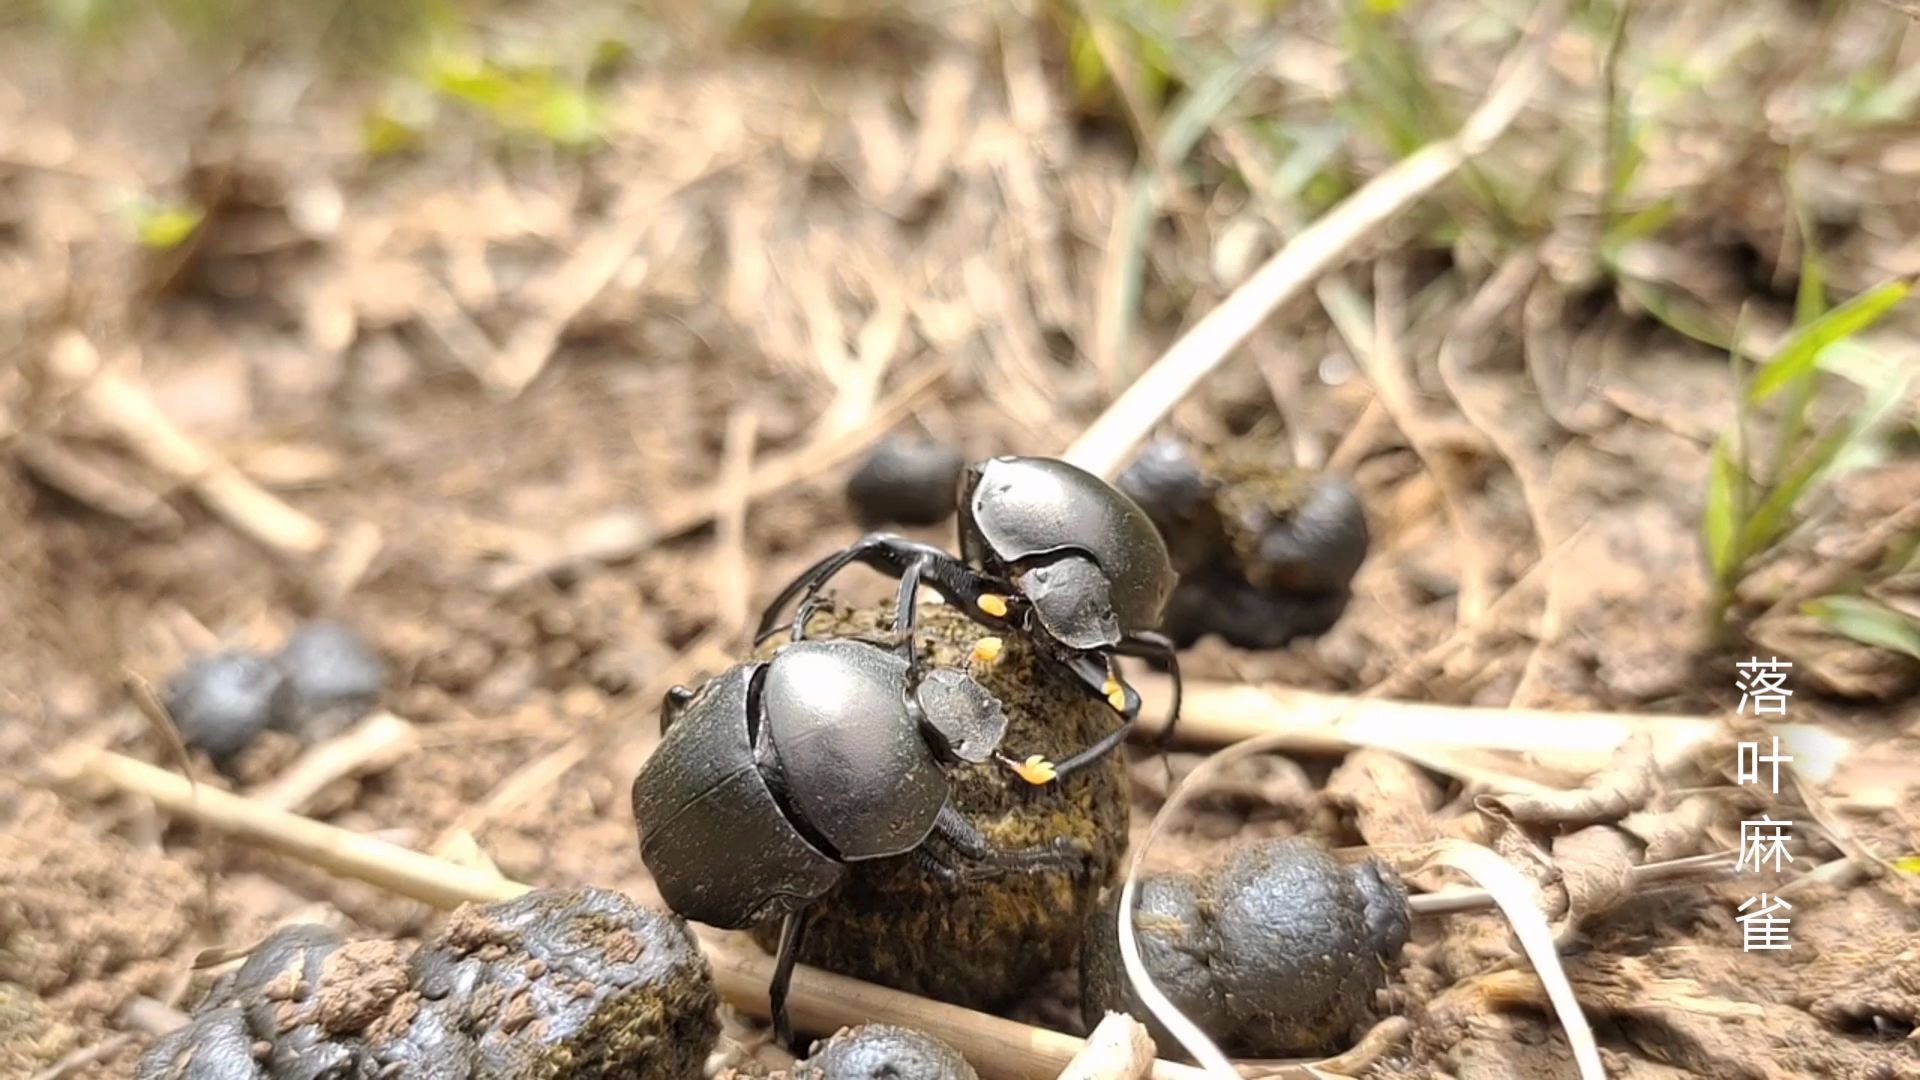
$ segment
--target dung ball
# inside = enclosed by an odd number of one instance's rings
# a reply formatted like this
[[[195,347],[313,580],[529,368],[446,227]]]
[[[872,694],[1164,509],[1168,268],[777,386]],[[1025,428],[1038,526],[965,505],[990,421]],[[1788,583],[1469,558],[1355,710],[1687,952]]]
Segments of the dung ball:
[[[912,855],[852,863],[840,883],[808,909],[800,962],[967,1007],[990,1009],[1017,998],[1054,972],[1071,969],[1084,918],[1117,867],[1128,836],[1128,790],[1120,752],[1054,784],[1034,787],[995,763],[947,768],[950,805],[998,848],[1044,846],[1064,837],[1087,855],[1074,871],[1016,872],[974,881],[945,880]],[[1112,707],[1037,654],[1032,644],[1017,636],[1006,637],[996,659],[972,660],[974,644],[989,631],[949,606],[922,602],[917,639],[922,658],[932,665],[964,669],[1001,701],[1008,723],[999,751],[1018,761],[1037,754],[1058,762],[1096,741],[1121,722]],[[809,637],[856,637],[883,643],[892,637],[893,604],[860,608],[822,607],[809,623]],[[777,921],[755,928],[754,939],[771,952],[780,931]]]
[[[273,722],[275,697],[280,694],[285,681],[282,672],[267,660],[249,652],[235,650],[213,653],[190,662],[169,681],[166,704],[185,745],[203,750],[220,763],[242,750]]]
[[[858,520],[867,528],[882,525],[930,526],[942,522],[956,511],[960,475],[965,463],[960,454],[946,444],[923,438],[896,436],[881,440],[848,480],[844,493]]]
[[[957,1051],[943,1042],[915,1030],[892,1025],[870,1024],[842,1030],[831,1038],[815,1044],[810,1056],[796,1063],[790,1072],[791,1080],[970,1080],[978,1080],[978,1074]]]
[[[1208,450],[1193,449],[1176,439],[1164,437],[1149,444],[1118,479],[1117,486],[1141,505],[1165,538],[1180,581],[1168,605],[1161,629],[1183,647],[1213,633],[1242,648],[1269,649],[1329,630],[1345,610],[1352,582],[1371,544],[1364,506],[1346,481],[1288,466],[1278,448],[1260,440],[1241,440]]]
[[[1237,844],[1220,864],[1197,875],[1169,875],[1143,880],[1134,924],[1143,959],[1158,988],[1221,1045],[1245,1056],[1278,1057],[1336,1050],[1371,1013],[1375,994],[1385,985],[1390,964],[1407,940],[1410,924],[1404,883],[1377,858],[1345,865],[1306,839],[1287,839]],[[1102,915],[1087,924],[1082,1012],[1091,1024],[1109,1009],[1125,1011],[1145,1021],[1164,1050],[1179,1046],[1138,999],[1119,962],[1116,898],[1110,897]]]
[[[381,939],[348,940],[324,926],[283,927],[253,949],[240,968],[216,981],[182,1028],[152,1043],[136,1069],[139,1080],[242,1080],[302,1076],[410,1076],[486,1080],[619,1077],[646,1080],[694,1080],[718,1037],[717,1000],[707,962],[680,920],[639,906],[616,893],[586,888],[569,892],[543,890],[494,905],[466,905],[453,913],[438,934],[418,947]]]
[[[305,623],[292,635],[273,661],[286,677],[275,703],[274,726],[312,739],[326,738],[350,725],[377,705],[385,680],[384,665],[363,639],[350,628],[338,622],[322,620]]]

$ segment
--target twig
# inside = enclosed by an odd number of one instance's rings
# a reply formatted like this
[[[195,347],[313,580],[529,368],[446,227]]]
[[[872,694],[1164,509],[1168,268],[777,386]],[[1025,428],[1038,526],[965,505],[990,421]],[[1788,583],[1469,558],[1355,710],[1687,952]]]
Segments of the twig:
[[[1453,137],[1424,147],[1376,177],[1297,236],[1185,334],[1083,433],[1063,456],[1088,470],[1112,479],[1132,451],[1174,406],[1187,397],[1271,312],[1294,297],[1373,230],[1443,182],[1468,161],[1486,150],[1513,122],[1547,76],[1547,53],[1563,19],[1564,3],[1550,0],[1539,7],[1525,40],[1508,58],[1487,97]]]
[[[1187,682],[1176,740],[1184,744],[1223,746],[1257,736],[1280,735],[1294,751],[1339,754],[1363,745],[1397,751],[1407,748],[1471,748],[1528,754],[1559,767],[1590,772],[1605,767],[1618,747],[1639,732],[1652,736],[1657,764],[1675,763],[1725,730],[1719,720],[1693,716],[1471,707],[1362,698],[1268,685],[1197,681]],[[1851,741],[1809,724],[1774,725],[1784,744],[1828,761],[1845,752]],[[1142,716],[1133,733],[1143,741],[1160,730],[1168,699],[1167,679],[1156,674],[1131,680],[1143,699]]]
[[[719,485],[727,494],[717,518],[715,547],[713,553],[714,580],[726,584],[719,590],[718,609],[713,628],[720,640],[731,640],[744,630],[750,617],[752,563],[747,549],[746,518],[750,501],[753,457],[758,429],[758,415],[751,406],[739,406],[730,417],[724,437]]]
[[[157,1036],[176,1030],[187,1022],[188,1018],[184,1013],[163,1001],[144,996],[133,998],[122,1010],[119,1018],[121,1023],[138,1031]]]
[[[1127,1014],[1109,1011],[1090,1035],[1085,1046],[1060,1073],[1058,1080],[1138,1080],[1146,1075],[1154,1063],[1155,1045],[1145,1026]]]
[[[47,372],[93,421],[108,430],[146,463],[175,482],[189,486],[207,507],[244,535],[281,556],[304,558],[318,554],[329,542],[328,532],[322,525],[255,484],[236,468],[184,434],[155,406],[143,389],[104,367],[93,344],[78,331],[68,330],[57,336],[47,355]]]
[[[1630,889],[1638,889],[1677,879],[1695,876],[1708,877],[1716,876],[1732,868],[1736,852],[1722,851],[1629,867]],[[1482,888],[1450,888],[1439,892],[1416,894],[1408,897],[1409,912],[1418,917],[1430,917],[1485,909],[1496,904],[1493,894]]]
[[[491,902],[525,895],[533,886],[471,870],[386,842],[264,806],[240,796],[203,788],[197,801],[180,777],[108,751],[72,746],[58,756],[60,778],[65,784],[100,784],[148,798],[163,810],[263,845],[337,873],[446,910],[468,902]],[[805,966],[795,968],[789,1005],[797,1028],[820,1033],[869,1022],[909,1025],[951,1044],[986,1076],[1017,1078],[1055,1075],[1085,1048],[1084,1040],[851,979]],[[712,933],[699,934],[721,998],[743,1012],[764,1018],[768,1013],[767,988],[773,973],[773,959]],[[1202,1080],[1199,1069],[1157,1060],[1150,1075],[1157,1080]]]
[[[14,453],[21,464],[40,481],[84,505],[152,533],[171,533],[183,526],[182,518],[162,497],[129,480],[113,475],[78,456],[54,440],[37,437],[24,437],[15,442]]]
[[[549,551],[500,568],[484,582],[489,591],[506,592],[533,579],[585,561],[610,563],[633,558],[657,544],[700,528],[714,519],[728,503],[724,484],[716,484],[704,492],[671,504],[651,521],[625,519],[618,536],[605,536],[597,529],[576,530],[600,538],[592,552],[579,551],[563,543],[555,543]],[[763,498],[840,464],[865,450],[910,414],[917,404],[941,382],[947,371],[946,363],[934,362],[904,382],[861,428],[809,444],[754,466],[747,489],[751,500]]]
[[[261,803],[284,811],[299,811],[326,786],[344,777],[380,771],[392,766],[419,746],[416,727],[404,719],[384,710],[373,712],[342,734],[309,748],[277,777],[254,788],[248,796]]]

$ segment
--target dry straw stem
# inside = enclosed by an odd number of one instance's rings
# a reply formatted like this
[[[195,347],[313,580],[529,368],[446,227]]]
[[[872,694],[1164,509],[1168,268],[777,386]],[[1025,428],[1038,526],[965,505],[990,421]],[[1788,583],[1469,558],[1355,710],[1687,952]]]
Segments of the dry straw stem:
[[[1522,44],[1508,58],[1487,96],[1454,136],[1422,148],[1379,175],[1300,233],[1221,303],[1198,322],[1112,404],[1063,454],[1070,462],[1111,479],[1148,433],[1277,308],[1295,297],[1382,224],[1445,181],[1471,159],[1485,151],[1509,127],[1548,76],[1548,51],[1564,19],[1562,0],[1548,0],[1537,9]]]
[[[1155,1047],[1151,1036],[1143,1025],[1128,1015],[1109,1011],[1089,1036],[1085,1048],[1059,1073],[1059,1080],[1138,1080],[1146,1075],[1154,1062]]]
[[[1336,755],[1364,745],[1399,752],[1475,749],[1526,754],[1553,767],[1589,772],[1606,767],[1617,748],[1638,733],[1652,738],[1656,766],[1671,766],[1728,730],[1720,721],[1706,717],[1455,706],[1337,695],[1273,685],[1188,681],[1176,740],[1191,745],[1223,746],[1262,736],[1277,736],[1285,749]],[[1807,778],[1823,783],[1852,744],[1845,738],[1805,724],[1783,724],[1770,727],[1798,757],[1796,765]],[[1155,675],[1132,680],[1143,700],[1142,717],[1133,734],[1139,739],[1158,733],[1168,701],[1167,678]]]
[[[248,797],[268,806],[287,811],[298,811],[330,784],[345,777],[380,771],[392,766],[419,746],[418,731],[411,723],[387,711],[375,711],[336,737],[309,748],[278,776],[254,789]]]
[[[74,745],[53,760],[55,779],[69,788],[100,786],[146,797],[164,811],[299,858],[341,876],[367,882],[441,909],[508,899],[530,892],[532,886],[478,871],[212,789],[201,788],[196,796],[184,778],[110,751]],[[956,1047],[984,1076],[1020,1080],[1053,1078],[1085,1049],[1085,1040],[801,966],[795,970],[789,1006],[798,1028],[819,1033],[865,1023],[888,1023],[917,1028]],[[744,1012],[763,1017],[768,1013],[767,989],[773,972],[772,958],[711,934],[700,935],[721,999]],[[1148,1075],[1157,1080],[1201,1080],[1203,1073],[1188,1066],[1157,1060]]]
[[[103,366],[97,350],[83,334],[70,329],[59,334],[48,351],[46,369],[53,380],[93,422],[110,431],[127,448],[160,473],[191,489],[206,506],[239,532],[281,556],[304,560],[323,551],[330,538],[324,526],[258,486],[232,465],[184,434],[156,407],[143,389]]]

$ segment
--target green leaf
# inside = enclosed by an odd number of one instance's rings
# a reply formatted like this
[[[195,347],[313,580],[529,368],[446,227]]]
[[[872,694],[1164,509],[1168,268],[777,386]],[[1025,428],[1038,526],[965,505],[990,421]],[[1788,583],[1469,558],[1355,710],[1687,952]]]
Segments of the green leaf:
[[[361,147],[366,156],[376,158],[391,155],[415,148],[424,140],[422,130],[383,109],[376,109],[368,112],[363,118],[361,128]]]
[[[1676,210],[1676,202],[1670,198],[1662,200],[1610,224],[1601,243],[1603,253],[1609,260],[1630,243],[1653,236],[1670,221]]]
[[[133,215],[134,228],[139,244],[150,249],[164,250],[176,247],[192,236],[204,219],[205,211],[198,206],[184,205],[180,206],[147,206],[136,209]]]
[[[1843,595],[1831,595],[1806,602],[1801,608],[1804,613],[1819,619],[1837,633],[1866,645],[1903,653],[1920,660],[1920,623],[1900,612],[1867,598]]]
[[[1075,91],[1076,101],[1083,107],[1098,101],[1108,83],[1108,73],[1094,41],[1090,25],[1083,20],[1076,20],[1069,35],[1069,66]]]
[[[1654,283],[1628,273],[1617,272],[1617,279],[1622,288],[1648,311],[1654,319],[1669,328],[1687,337],[1718,349],[1729,349],[1734,339],[1720,319],[1712,312],[1690,299]]]
[[[1759,402],[1811,371],[1821,353],[1830,345],[1868,329],[1908,294],[1911,285],[1905,281],[1893,281],[1864,292],[1807,324],[1798,327],[1776,351],[1749,388],[1748,401]]]
[[[1710,566],[1716,579],[1725,582],[1732,580],[1743,559],[1739,550],[1742,529],[1739,517],[1745,478],[1735,464],[1726,439],[1716,440],[1712,451],[1703,519],[1703,532]]]

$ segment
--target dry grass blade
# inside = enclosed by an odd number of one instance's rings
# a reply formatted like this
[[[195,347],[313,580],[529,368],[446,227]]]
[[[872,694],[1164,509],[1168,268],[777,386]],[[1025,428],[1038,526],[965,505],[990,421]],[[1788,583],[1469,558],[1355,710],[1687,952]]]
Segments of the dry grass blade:
[[[1469,875],[1490,893],[1501,909],[1547,993],[1569,1040],[1582,1080],[1604,1080],[1606,1074],[1593,1033],[1561,965],[1551,929],[1537,904],[1533,883],[1489,848],[1463,841],[1441,841],[1427,864],[1427,868],[1447,867]]]
[[[1302,232],[1195,325],[1117,399],[1063,454],[1069,461],[1108,478],[1115,476],[1133,449],[1172,408],[1187,397],[1270,313],[1297,295],[1376,228],[1439,185],[1494,142],[1516,118],[1547,76],[1548,52],[1564,17],[1564,3],[1551,0],[1538,8],[1525,39],[1508,60],[1486,98],[1454,136],[1422,148],[1372,180]]]
[[[1404,753],[1409,748],[1495,750],[1530,755],[1557,768],[1591,772],[1606,766],[1620,745],[1640,732],[1653,737],[1656,763],[1674,763],[1723,733],[1722,723],[1709,717],[1457,706],[1330,694],[1275,685],[1253,685],[1195,680],[1186,683],[1177,741],[1184,744],[1225,746],[1256,737],[1280,739],[1276,745],[1303,752],[1338,753],[1365,745]],[[1772,729],[1799,758],[1796,763],[1809,778],[1824,783],[1853,744],[1843,737],[1809,724],[1780,724]],[[1143,698],[1142,719],[1134,731],[1142,741],[1156,733],[1168,702],[1168,685],[1165,677],[1142,675],[1132,681]]]
[[[1058,1080],[1135,1080],[1146,1075],[1153,1063],[1155,1049],[1153,1041],[1146,1028],[1131,1016],[1109,1011],[1089,1036],[1085,1048],[1060,1072]]]
[[[475,870],[216,790],[202,790],[197,799],[182,778],[112,752],[74,745],[55,758],[55,780],[69,786],[99,785],[150,799],[164,811],[258,843],[341,875],[447,910],[469,902],[490,902],[524,895],[534,887]],[[822,1032],[862,1023],[892,1023],[915,1027],[954,1046],[987,1077],[1019,1078],[1056,1075],[1085,1048],[1085,1040],[801,966],[795,969],[789,1004],[796,1023],[804,1030]],[[773,958],[705,932],[700,937],[722,1000],[746,1013],[764,1017],[768,1010],[766,990],[773,971]],[[1165,1060],[1152,1063],[1152,1080],[1202,1080],[1202,1071]]]
[[[718,515],[714,558],[715,579],[728,585],[720,591],[720,608],[714,626],[717,637],[726,641],[743,632],[750,616],[752,562],[747,548],[746,521],[751,495],[752,462],[759,422],[757,411],[744,405],[730,416],[723,443],[720,484],[728,494]]]
[[[250,792],[250,797],[281,810],[297,811],[330,784],[338,779],[388,768],[419,747],[418,731],[408,721],[386,711],[375,711],[341,734],[308,749],[278,776]]]
[[[319,554],[329,543],[329,531],[318,522],[258,486],[236,468],[180,431],[159,409],[143,389],[104,367],[96,347],[81,332],[64,331],[47,351],[46,371],[60,391],[72,394],[75,404],[157,472],[191,488],[205,505],[243,535],[282,557],[302,559]]]

